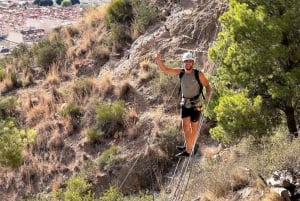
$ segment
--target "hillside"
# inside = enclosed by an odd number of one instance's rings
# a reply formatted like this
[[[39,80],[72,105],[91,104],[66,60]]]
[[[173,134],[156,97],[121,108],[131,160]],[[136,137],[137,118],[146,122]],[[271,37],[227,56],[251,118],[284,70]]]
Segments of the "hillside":
[[[125,29],[113,32],[114,26],[104,23],[107,10],[103,7],[88,10],[82,22],[72,26],[62,27],[51,32],[48,37],[50,41],[33,47],[33,52],[23,49],[17,54],[19,59],[12,58],[6,66],[6,72],[17,72],[8,79],[1,79],[1,99],[12,97],[16,99],[15,107],[0,107],[2,117],[10,116],[17,119],[17,125],[27,130],[32,129],[36,132],[35,140],[21,152],[24,158],[21,165],[16,168],[0,168],[0,196],[2,201],[23,200],[50,200],[51,193],[56,192],[65,199],[78,200],[74,198],[88,196],[88,190],[97,198],[101,197],[113,186],[124,195],[134,197],[127,200],[146,200],[157,199],[166,200],[168,196],[167,192],[169,187],[173,190],[174,186],[168,186],[171,177],[178,164],[178,159],[174,157],[176,152],[175,145],[183,143],[176,85],[178,78],[164,75],[155,64],[154,57],[158,52],[162,53],[166,62],[172,66],[179,66],[182,53],[188,51],[194,51],[197,58],[197,67],[209,76],[214,74],[216,66],[208,58],[208,48],[213,44],[220,29],[218,18],[227,8],[227,3],[220,1],[192,0],[176,1],[152,0],[151,5],[158,9],[157,15],[148,26],[132,30]],[[209,186],[216,195],[218,190],[231,191],[228,194],[220,192],[220,200],[251,200],[247,196],[251,194],[252,201],[262,199],[261,193],[265,187],[257,188],[253,181],[258,177],[246,177],[243,170],[234,180],[234,185],[226,183],[214,188],[212,184],[198,185],[200,174],[204,180],[203,171],[215,170],[214,175],[224,180],[223,173],[214,167],[221,166],[234,176],[233,172],[244,168],[230,170],[230,166],[238,161],[246,162],[238,157],[248,155],[242,151],[247,145],[248,141],[225,149],[210,137],[209,132],[210,126],[214,123],[204,118],[199,141],[201,145],[200,153],[196,155],[191,164],[193,169],[191,179],[193,186],[187,192],[184,200],[218,200],[210,194],[201,195]],[[65,55],[58,54],[56,62],[46,65],[53,52],[63,50]],[[72,187],[81,191],[72,198],[62,192],[72,193]],[[250,186],[255,188],[251,191],[239,193],[239,198],[235,192]],[[46,56],[32,58],[32,54],[44,52]],[[209,165],[216,157],[219,164]],[[223,186],[235,186],[232,191]],[[152,12],[151,7],[144,11]],[[48,53],[46,47],[52,47]],[[109,41],[114,37],[119,37],[115,40]],[[63,40],[64,46],[60,45]]]

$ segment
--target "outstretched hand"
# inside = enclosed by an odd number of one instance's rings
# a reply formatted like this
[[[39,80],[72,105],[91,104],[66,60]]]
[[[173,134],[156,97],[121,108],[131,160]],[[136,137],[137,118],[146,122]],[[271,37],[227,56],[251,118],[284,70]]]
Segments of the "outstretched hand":
[[[159,53],[157,53],[155,60],[156,58],[156,62],[158,62],[162,61],[162,55]]]

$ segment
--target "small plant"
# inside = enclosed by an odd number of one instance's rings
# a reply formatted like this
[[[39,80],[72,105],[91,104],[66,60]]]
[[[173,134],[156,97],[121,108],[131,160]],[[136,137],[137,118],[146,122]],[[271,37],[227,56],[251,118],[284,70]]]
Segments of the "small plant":
[[[117,188],[113,186],[111,186],[103,195],[100,199],[100,201],[125,201],[123,194],[117,190]]]
[[[22,152],[25,146],[33,142],[36,134],[34,130],[30,129],[28,130],[18,129],[13,121],[9,120],[10,121],[1,121],[0,124],[0,165],[7,167],[15,168],[22,164],[23,159]]]
[[[87,182],[83,177],[78,176],[74,176],[69,179],[66,184],[66,188],[65,190],[61,189],[59,189],[53,193],[53,197],[56,199],[63,201],[94,201],[95,199],[95,197],[91,190],[92,186],[92,185]]]
[[[62,8],[63,7],[67,7],[72,6],[72,4],[71,0],[63,0],[61,3]]]
[[[146,58],[144,58],[140,63],[140,67],[145,71],[149,71],[150,69],[150,58],[148,57]]]
[[[51,85],[55,85],[59,84],[60,79],[59,76],[58,70],[58,66],[53,64],[52,67],[51,67],[46,79],[48,84]]]
[[[78,118],[81,116],[82,116],[82,112],[79,106],[75,104],[68,104],[70,105],[66,105],[60,112],[60,115],[64,117],[68,116]]]
[[[100,7],[89,7],[85,13],[84,19],[84,23],[88,25],[88,26],[95,27],[100,25],[104,20],[106,13],[106,8],[102,6],[98,6]]]
[[[15,111],[17,106],[17,101],[15,97],[11,96],[6,96],[8,97],[4,97],[0,99],[0,119],[3,119],[11,117]]]
[[[144,33],[149,25],[154,22],[157,18],[158,13],[158,9],[155,7],[150,5],[145,1],[143,1],[133,0],[133,6],[134,20],[132,25],[133,33],[133,37],[131,38],[136,38],[140,35]]]
[[[111,28],[111,25],[114,24],[130,24],[133,17],[132,8],[131,2],[128,0],[112,0],[107,9],[107,12],[105,17],[108,27]]]
[[[63,58],[65,53],[65,46],[63,42],[57,39],[52,41],[48,39],[44,39],[39,42],[34,44],[32,49],[34,57],[35,57],[36,64],[43,67],[47,71],[48,71],[51,65],[60,58]]]
[[[106,23],[110,33],[109,41],[114,48],[114,49],[118,51],[126,41],[131,41],[130,30],[131,24],[132,18],[133,20],[132,6],[130,1],[128,0],[112,0],[107,9],[107,12],[105,17]]]
[[[87,133],[86,133],[88,140],[92,143],[102,142],[101,141],[103,137],[103,132],[95,127],[91,127],[93,128],[88,129]]]
[[[90,78],[85,78],[74,82],[73,87],[72,85],[73,96],[73,100],[77,102],[79,102],[83,100],[86,97],[90,95],[95,87],[96,87],[94,81]]]
[[[159,133],[157,140],[158,141],[157,143],[162,150],[168,155],[171,157],[175,154],[173,154],[175,150],[174,145],[175,144],[179,144],[179,140],[178,137],[183,135],[182,134],[181,131],[176,125],[170,125],[162,129]]]
[[[111,170],[113,168],[118,164],[120,159],[118,155],[118,150],[120,149],[116,146],[111,146],[111,147],[103,152],[96,160],[97,164],[98,164],[100,169],[107,172]]]
[[[125,112],[125,106],[124,101],[116,101],[111,104],[107,104],[99,103],[100,102],[95,103],[95,117],[97,121],[98,125],[98,127],[102,130],[105,135],[104,136],[108,137],[114,134],[118,129],[123,128],[124,124],[123,119]]]

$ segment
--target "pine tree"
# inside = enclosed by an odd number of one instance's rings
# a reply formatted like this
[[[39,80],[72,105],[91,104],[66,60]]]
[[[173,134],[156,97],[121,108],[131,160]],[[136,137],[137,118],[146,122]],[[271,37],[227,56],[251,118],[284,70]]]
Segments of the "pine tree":
[[[299,123],[295,117],[298,112],[296,108],[300,101],[300,22],[300,16],[298,13],[300,9],[300,1],[296,0],[272,0],[267,1],[255,0],[229,0],[229,9],[220,18],[222,30],[218,35],[217,41],[209,51],[210,57],[219,65],[217,70],[218,78],[216,85],[217,93],[220,97],[215,105],[215,114],[217,118],[228,121],[220,125],[216,128],[215,133],[230,136],[230,130],[227,125],[235,121],[241,121],[238,116],[231,118],[229,112],[232,110],[221,109],[220,105],[224,104],[224,97],[236,94],[247,92],[246,97],[252,100],[260,96],[261,100],[260,107],[256,109],[261,113],[256,116],[247,116],[251,118],[261,119],[265,126],[266,134],[274,128],[278,122],[280,115],[284,117],[290,134],[298,135],[297,130]],[[250,104],[243,106],[250,109],[254,106],[250,100]],[[251,129],[251,132],[256,132],[256,129]]]

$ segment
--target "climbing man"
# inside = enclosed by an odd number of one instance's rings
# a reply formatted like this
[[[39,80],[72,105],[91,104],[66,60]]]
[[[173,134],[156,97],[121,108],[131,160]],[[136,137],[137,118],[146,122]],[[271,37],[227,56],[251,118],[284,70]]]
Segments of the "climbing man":
[[[187,157],[191,155],[194,147],[197,136],[197,132],[199,128],[199,122],[201,113],[200,102],[202,95],[205,101],[209,101],[211,94],[211,88],[209,83],[207,79],[202,72],[192,68],[194,67],[195,59],[191,52],[187,52],[182,55],[182,60],[184,68],[170,68],[166,66],[162,60],[162,55],[158,53],[156,57],[156,61],[160,69],[167,74],[172,75],[178,75],[180,78],[180,83],[181,93],[182,99],[180,104],[181,106],[181,111],[182,125],[184,133],[185,141],[185,146],[177,146],[176,148],[182,152],[176,155],[177,157],[185,156]],[[205,86],[205,96],[203,96],[202,90]]]

